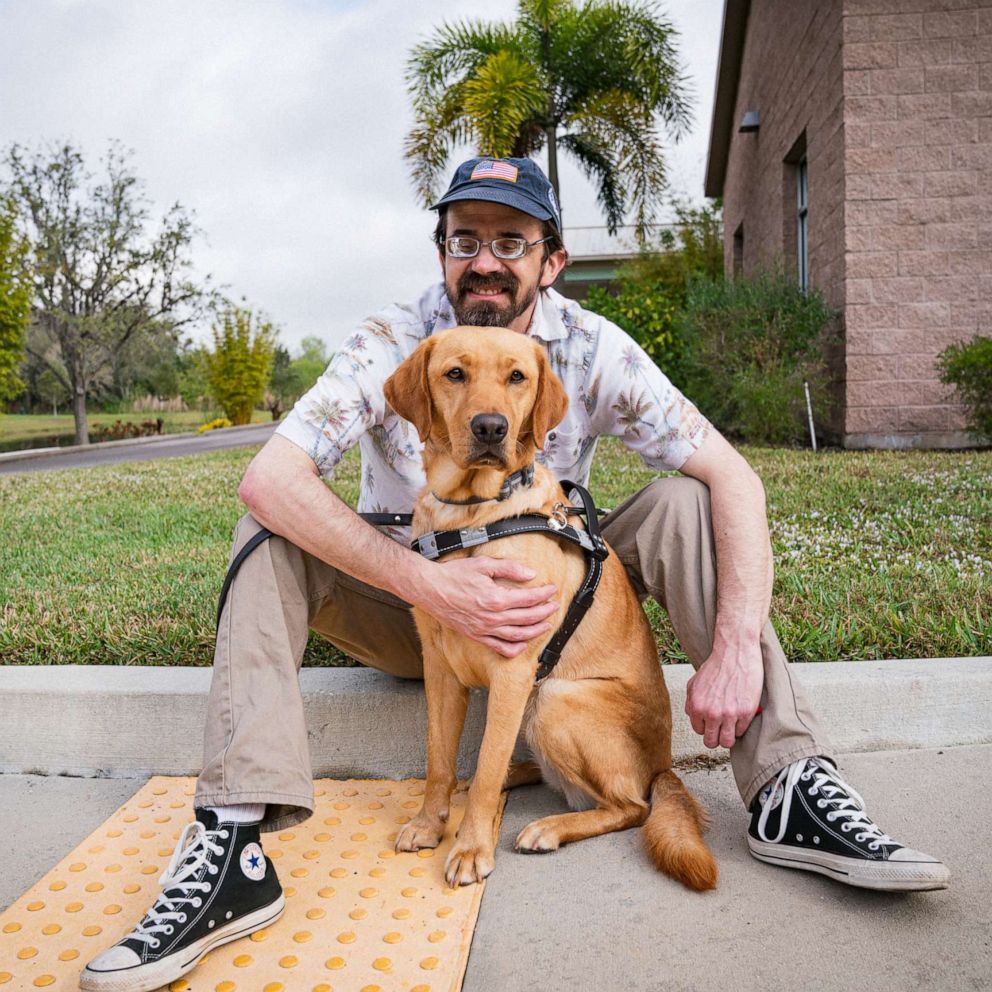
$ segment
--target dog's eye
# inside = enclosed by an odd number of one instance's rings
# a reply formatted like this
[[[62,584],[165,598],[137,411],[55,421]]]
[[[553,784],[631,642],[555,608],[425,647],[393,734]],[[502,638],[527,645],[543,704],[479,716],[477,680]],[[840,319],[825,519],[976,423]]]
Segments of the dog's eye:
[[[511,382],[517,383],[525,381],[525,377],[523,373],[519,370],[516,369],[511,372],[509,380]]]
[[[464,380],[464,373],[459,367],[454,367],[443,374],[451,381],[458,382]]]

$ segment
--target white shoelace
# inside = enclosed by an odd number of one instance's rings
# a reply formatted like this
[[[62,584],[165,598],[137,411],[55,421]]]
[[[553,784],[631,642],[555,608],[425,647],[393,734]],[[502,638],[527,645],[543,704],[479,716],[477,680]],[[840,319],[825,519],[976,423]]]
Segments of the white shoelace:
[[[167,898],[164,890],[143,919],[126,938],[147,942],[152,948],[158,947],[161,941],[155,934],[170,935],[174,930],[174,921],[181,924],[186,922],[187,917],[183,909],[186,903],[198,908],[202,903],[201,897],[192,893],[211,891],[211,882],[190,880],[208,860],[209,854],[223,854],[223,848],[215,842],[214,837],[228,838],[228,830],[210,831],[198,820],[186,825],[178,841],[169,866],[160,877],[159,882],[166,890],[178,889],[184,894]],[[211,863],[208,867],[209,874],[214,875],[220,870]]]
[[[818,808],[832,807],[824,819],[831,823],[840,817],[846,818],[839,828],[846,833],[858,827],[855,839],[859,844],[870,839],[869,849],[876,852],[882,844],[897,844],[894,840],[883,832],[866,816],[864,799],[842,779],[836,769],[811,759],[805,759],[793,763],[782,770],[771,787],[768,798],[763,807],[757,828],[760,839],[770,843],[780,843],[786,832],[794,789],[798,787],[798,782],[813,779],[813,784],[808,790],[809,796],[823,795],[816,800]],[[767,822],[773,807],[773,799],[780,786],[784,789],[778,834],[770,839],[766,832]]]

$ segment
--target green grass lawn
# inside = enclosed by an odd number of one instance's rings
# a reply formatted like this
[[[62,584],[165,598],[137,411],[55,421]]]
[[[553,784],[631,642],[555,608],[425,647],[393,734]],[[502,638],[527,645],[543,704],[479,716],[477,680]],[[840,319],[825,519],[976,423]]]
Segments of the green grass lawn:
[[[60,444],[67,445],[73,442],[75,428],[72,414],[62,414],[55,416],[48,414],[0,414],[0,451],[14,450]],[[202,424],[222,414],[218,412],[204,413],[197,411],[145,413],[90,413],[88,420],[90,429],[100,426],[110,426],[118,420],[137,423],[162,417],[164,424],[163,433],[177,433],[193,431]],[[253,422],[265,422],[271,420],[271,415],[264,411],[254,411]]]
[[[992,452],[820,452],[744,448],[744,452],[766,484],[776,561],[776,580],[772,614],[788,656],[798,661],[992,654]],[[215,604],[229,552],[231,531],[242,510],[236,495],[237,484],[255,448],[197,456],[66,471],[0,475],[0,520],[5,543],[0,559],[0,658],[7,664],[210,664]],[[611,440],[600,446],[591,486],[599,505],[614,505],[656,475]],[[340,495],[353,504],[359,481],[357,451],[344,460],[334,484]],[[662,610],[652,605],[650,613],[664,659],[682,660]],[[344,660],[326,643],[313,638],[306,664],[341,664]]]

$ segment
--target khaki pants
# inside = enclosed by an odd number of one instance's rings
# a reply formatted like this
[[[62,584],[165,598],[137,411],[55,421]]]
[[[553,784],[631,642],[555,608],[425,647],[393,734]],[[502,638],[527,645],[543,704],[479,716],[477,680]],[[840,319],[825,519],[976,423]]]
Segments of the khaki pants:
[[[388,593],[354,579],[276,536],[249,553],[231,587],[218,632],[205,731],[204,767],[197,784],[195,806],[266,802],[265,831],[279,830],[306,819],[313,811],[312,775],[298,674],[310,627],[365,664],[403,678],[423,678],[420,646],[409,605]],[[671,477],[654,481],[603,519],[602,532],[625,566],[640,597],[652,596],[667,609],[681,645],[696,668],[711,651],[716,605],[716,571],[708,488],[691,478]],[[765,782],[794,760],[817,755],[831,756],[831,750],[788,663],[770,622],[760,637],[765,674],[760,713],[729,752],[736,782],[745,804],[749,805]],[[237,526],[233,555],[260,527],[248,514]]]

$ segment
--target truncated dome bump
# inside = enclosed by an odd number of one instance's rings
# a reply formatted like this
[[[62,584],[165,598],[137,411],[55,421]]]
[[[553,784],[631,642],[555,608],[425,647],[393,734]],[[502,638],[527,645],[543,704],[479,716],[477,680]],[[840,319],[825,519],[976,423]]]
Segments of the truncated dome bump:
[[[368,992],[406,989],[410,992],[456,992],[460,988],[484,885],[448,888],[442,870],[465,808],[465,790],[452,795],[450,818],[440,847],[413,854],[393,850],[397,830],[421,806],[423,781],[317,781],[315,816],[278,834],[263,834],[262,846],[276,864],[288,898],[282,919],[245,939],[214,947],[192,973],[169,984],[169,992]],[[185,824],[193,818],[194,779],[155,777],[0,916],[0,986],[4,990],[75,989],[84,964],[126,935],[159,895],[158,879]]]

